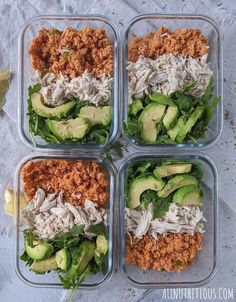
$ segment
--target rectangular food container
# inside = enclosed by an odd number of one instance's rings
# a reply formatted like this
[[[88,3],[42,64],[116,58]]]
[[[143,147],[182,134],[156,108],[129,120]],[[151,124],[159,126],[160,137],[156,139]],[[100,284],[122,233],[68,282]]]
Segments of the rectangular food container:
[[[52,156],[46,155],[44,156],[36,155],[34,156],[26,157],[18,165],[15,176],[15,207],[17,215],[16,216],[16,228],[15,263],[15,270],[20,279],[28,285],[36,287],[64,288],[59,282],[59,279],[57,274],[53,272],[42,275],[38,275],[30,271],[23,261],[19,260],[24,248],[24,238],[23,233],[20,229],[20,212],[19,208],[20,194],[23,186],[23,182],[20,176],[23,165],[30,161],[59,159],[66,160],[95,161],[101,163],[105,168],[109,176],[109,200],[107,207],[109,211],[107,228],[109,245],[108,243],[108,252],[106,266],[106,270],[104,274],[100,273],[90,277],[86,278],[84,282],[79,287],[83,289],[89,289],[96,288],[106,283],[110,279],[113,268],[113,252],[114,248],[113,229],[113,210],[115,191],[115,172],[114,168],[107,160],[95,155],[90,157],[85,155],[73,156]]]
[[[130,41],[134,38],[142,36],[157,30],[161,27],[166,27],[172,30],[176,30],[180,28],[189,28],[200,29],[205,36],[209,39],[209,44],[210,48],[208,60],[209,60],[211,69],[213,70],[214,82],[214,94],[221,97],[221,101],[219,102],[215,111],[205,138],[196,143],[191,142],[179,144],[146,144],[129,137],[126,135],[123,126],[123,133],[129,143],[140,150],[150,150],[158,148],[199,148],[208,147],[214,144],[221,135],[223,124],[223,83],[222,68],[223,64],[222,51],[222,37],[220,29],[215,21],[211,17],[200,15],[175,14],[171,15],[159,14],[142,14],[132,19],[126,27],[123,37],[123,107],[123,116],[122,120],[125,122],[128,118],[128,73],[127,69],[128,63],[128,46]]]
[[[122,165],[119,171],[120,191],[120,250],[121,254],[120,261],[120,266],[122,271],[128,282],[130,282],[133,286],[141,288],[153,288],[176,287],[198,287],[208,283],[213,277],[216,271],[217,265],[217,241],[218,232],[217,228],[218,220],[218,176],[216,168],[213,162],[206,156],[200,153],[192,155],[186,154],[172,155],[174,154],[158,155],[138,153],[139,154],[130,156]],[[145,271],[135,266],[125,264],[125,227],[124,206],[125,208],[124,193],[125,177],[128,169],[131,165],[140,161],[153,160],[158,161],[167,159],[175,159],[186,160],[192,162],[199,162],[203,169],[204,175],[204,179],[201,187],[204,192],[204,197],[203,214],[207,221],[205,224],[205,232],[203,238],[203,250],[199,252],[195,263],[187,269],[179,273],[158,272],[154,270],[149,270]]]
[[[18,97],[19,101],[18,114],[18,128],[19,134],[23,142],[29,147],[38,151],[43,150],[61,151],[62,150],[79,150],[83,149],[90,150],[100,150],[111,144],[115,140],[118,130],[119,108],[119,73],[118,69],[119,63],[119,50],[118,52],[119,40],[118,33],[112,22],[106,17],[98,15],[88,15],[84,16],[80,15],[76,16],[42,15],[29,19],[23,26],[19,38],[19,58],[18,71],[19,75],[18,86]],[[112,112],[111,135],[106,145],[90,144],[52,144],[45,142],[41,137],[34,137],[35,144],[32,142],[29,131],[27,114],[28,106],[27,102],[28,96],[28,87],[32,84],[31,80],[33,73],[31,65],[31,59],[28,53],[31,41],[36,35],[41,27],[49,28],[54,27],[60,30],[63,30],[67,27],[72,27],[79,31],[85,27],[102,28],[105,30],[113,44],[114,50],[114,68],[113,81],[112,102],[113,114]]]

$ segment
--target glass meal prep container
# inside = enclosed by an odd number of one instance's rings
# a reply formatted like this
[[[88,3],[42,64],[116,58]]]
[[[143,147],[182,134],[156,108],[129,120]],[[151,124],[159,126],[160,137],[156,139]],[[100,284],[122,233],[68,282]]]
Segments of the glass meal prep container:
[[[178,287],[198,287],[208,283],[214,277],[217,267],[217,241],[218,232],[217,228],[218,220],[218,176],[216,168],[213,162],[206,156],[200,153],[191,155],[187,154],[180,154],[176,155],[170,154],[162,155],[144,154],[140,152],[135,155],[129,156],[122,165],[119,170],[120,192],[120,266],[124,276],[133,286],[141,288],[155,288]],[[202,242],[203,248],[196,256],[196,262],[181,272],[170,272],[150,270],[143,270],[133,265],[126,264],[125,259],[125,251],[126,247],[125,240],[125,220],[124,209],[125,205],[124,194],[125,179],[128,168],[135,163],[150,160],[156,161],[165,160],[170,160],[172,159],[185,160],[189,162],[197,162],[201,164],[204,174],[203,182],[201,182],[201,187],[204,193],[204,201],[202,209],[203,215],[207,220],[205,223],[205,231]]]
[[[18,97],[19,101],[18,114],[18,131],[23,142],[29,147],[39,151],[42,150],[51,150],[55,151],[60,150],[76,150],[80,149],[99,150],[108,146],[115,140],[118,130],[119,108],[119,73],[118,68],[119,62],[118,47],[119,41],[118,33],[112,22],[108,18],[99,15],[73,16],[66,16],[42,15],[30,19],[24,24],[19,37],[19,59],[18,70],[19,74],[18,87]],[[32,142],[29,131],[27,112],[28,110],[28,105],[27,101],[28,97],[28,87],[34,83],[31,80],[33,73],[33,69],[31,65],[31,57],[27,54],[32,40],[37,34],[42,27],[49,28],[53,27],[60,30],[63,30],[67,27],[71,27],[77,30],[80,30],[87,27],[104,29],[113,45],[114,51],[114,66],[112,94],[111,107],[112,105],[112,118],[110,136],[106,144],[102,145],[93,143],[83,144],[76,143],[70,144],[65,143],[59,144],[54,144],[48,143],[39,137],[34,136],[35,143]]]
[[[182,28],[187,28],[200,29],[203,34],[208,38],[210,47],[208,61],[213,72],[214,95],[220,96],[221,100],[216,107],[205,138],[200,140],[196,143],[189,142],[177,144],[148,144],[126,135],[124,127],[122,129],[127,141],[132,145],[141,150],[149,150],[157,148],[195,148],[208,147],[215,143],[220,136],[222,130],[223,124],[223,83],[222,68],[223,64],[222,53],[222,37],[219,27],[213,19],[207,16],[199,15],[175,14],[171,15],[159,14],[142,14],[132,19],[126,27],[123,37],[123,99],[123,115],[122,119],[125,123],[128,118],[128,73],[127,69],[128,63],[128,47],[131,40],[145,35],[149,33],[158,30],[161,26],[166,27],[173,31]]]
[[[112,165],[107,160],[97,156],[87,156],[83,155],[73,156],[64,156],[60,155],[56,156],[42,155],[34,155],[23,159],[18,165],[15,176],[15,198],[16,220],[16,234],[15,257],[15,269],[19,278],[28,285],[38,287],[63,288],[62,284],[60,284],[58,275],[56,272],[52,272],[41,275],[30,271],[28,266],[20,259],[24,249],[24,235],[20,227],[20,211],[19,206],[20,196],[23,186],[23,181],[20,174],[23,166],[28,162],[33,161],[58,159],[71,161],[75,160],[84,161],[94,161],[102,164],[107,172],[109,179],[109,200],[107,204],[108,214],[107,230],[108,244],[108,250],[106,262],[106,269],[103,275],[100,272],[95,275],[86,278],[79,288],[84,289],[90,289],[99,287],[108,281],[111,276],[113,268],[113,254],[114,250],[113,227],[113,216],[115,193],[115,171]]]

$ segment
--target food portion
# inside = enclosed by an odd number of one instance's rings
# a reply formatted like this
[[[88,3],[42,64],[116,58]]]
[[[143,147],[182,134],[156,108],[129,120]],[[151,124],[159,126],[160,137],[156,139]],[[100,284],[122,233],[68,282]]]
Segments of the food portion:
[[[138,141],[141,141],[147,144],[181,144],[190,141],[195,143],[204,138],[207,131],[216,106],[220,98],[214,95],[213,76],[213,72],[208,61],[208,53],[209,49],[208,40],[198,29],[183,28],[172,32],[167,28],[161,27],[158,31],[150,33],[144,37],[136,38],[130,41],[128,50],[129,58],[129,62],[127,67],[128,77],[128,118],[124,125],[127,135]]]
[[[111,126],[113,113],[112,100],[113,78],[113,46],[104,29],[85,28],[79,31],[72,28],[66,28],[63,32],[54,28],[48,29],[42,28],[37,35],[32,41],[29,51],[31,58],[34,74],[32,78],[33,82],[28,91],[29,96],[28,103],[29,129],[32,139],[36,136],[43,138],[46,142],[54,144],[71,143],[77,143],[82,144],[89,143],[106,145],[112,131]],[[84,115],[84,111],[93,113]],[[107,112],[110,112],[107,118]]]
[[[201,209],[204,200],[203,192],[200,186],[201,181],[203,177],[203,173],[199,163],[191,163],[186,161],[170,160],[164,161],[139,161],[129,167],[126,174],[125,181],[125,218],[126,224],[125,228],[126,244],[126,263],[133,265],[145,270],[152,269],[159,271],[176,272],[180,272],[187,268],[195,262],[198,252],[202,250],[202,239],[204,232],[204,223],[206,220]]]
[[[11,73],[9,70],[5,70],[7,71],[0,72],[0,109],[2,108],[5,102],[5,95],[8,90],[10,85]]]
[[[104,271],[106,265],[106,261],[108,250],[108,241],[107,226],[109,222],[109,213],[107,207],[109,196],[109,177],[107,171],[102,164],[95,161],[43,160],[30,161],[24,165],[21,171],[21,175],[23,182],[23,193],[27,202],[21,212],[21,229],[24,233],[24,252],[21,257],[21,260],[26,262],[29,270],[37,274],[45,274],[46,272],[55,271],[64,287],[76,289],[83,281],[88,276]]]

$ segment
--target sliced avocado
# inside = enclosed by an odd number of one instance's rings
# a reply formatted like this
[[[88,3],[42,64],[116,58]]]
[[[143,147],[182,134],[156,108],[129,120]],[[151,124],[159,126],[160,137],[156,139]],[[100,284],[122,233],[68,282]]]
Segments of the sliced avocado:
[[[159,197],[166,197],[173,192],[181,187],[188,185],[198,185],[198,182],[196,178],[188,174],[181,174],[183,175],[178,175],[169,180],[163,189],[157,193]]]
[[[65,249],[60,250],[57,252],[56,253],[56,258],[57,266],[63,270],[67,270],[69,267],[71,263],[71,257],[68,249],[67,248],[63,248]]]
[[[68,271],[68,275],[72,278],[83,272],[86,268],[91,260],[94,256],[95,249],[95,245],[93,242],[89,241],[83,241],[79,247],[80,248],[74,248],[72,251],[72,262],[71,266]]]
[[[167,105],[175,105],[175,104],[170,96],[166,96],[161,94],[162,93],[155,93],[149,96],[149,97],[151,100],[156,102],[160,104]]]
[[[173,197],[173,202],[175,202],[177,204],[184,206],[194,205],[198,206],[202,206],[203,202],[202,196],[203,194],[201,189],[196,185],[188,185],[181,188],[176,191]]]
[[[129,191],[128,198],[128,202],[127,206],[132,209],[133,209],[139,206],[140,204],[140,198],[143,192],[147,190],[159,191],[160,190],[164,187],[165,183],[161,180],[159,180],[152,176],[145,176],[147,177],[143,177],[135,179],[131,184]]]
[[[177,122],[174,127],[168,130],[167,133],[174,142],[176,138],[176,137],[178,134],[180,130],[184,126],[185,122],[185,120],[183,116],[181,116],[177,121]]]
[[[25,250],[29,257],[33,259],[34,260],[44,260],[50,257],[53,251],[53,246],[50,244],[46,242],[42,241],[38,241],[34,240],[33,243],[34,247],[30,247],[28,244],[28,242],[25,238]]]
[[[157,132],[156,125],[161,119],[165,111],[166,106],[165,105],[161,105],[157,103],[153,102],[146,107],[145,108],[140,115],[138,121],[141,126],[141,131],[140,136],[145,142],[153,144],[156,140],[157,136]]]
[[[92,126],[97,125],[105,125],[103,126],[109,125],[110,121],[111,123],[112,113],[112,107],[110,106],[99,107],[89,106],[85,106],[81,108],[79,115],[80,117],[88,119],[90,123]]]
[[[41,116],[50,118],[53,117],[61,118],[65,116],[75,107],[76,103],[75,101],[71,101],[53,108],[51,107],[45,106],[43,102],[43,98],[41,94],[37,93],[33,93],[31,97],[32,105],[33,108],[36,113]]]
[[[108,249],[108,242],[105,236],[103,235],[98,235],[96,239],[96,247],[95,254],[97,251],[100,255],[100,253],[106,254]]]
[[[135,100],[134,100],[132,104],[130,106],[130,114],[134,116],[136,116],[138,112],[142,109],[143,109],[143,105],[141,101],[142,100],[137,99]]]
[[[90,129],[90,122],[86,119],[79,117],[75,119],[64,120],[66,121],[47,120],[47,123],[50,129],[56,137],[57,137],[62,140],[73,139],[75,140],[83,138],[88,132]]]
[[[165,127],[167,130],[171,128],[175,122],[178,114],[178,107],[175,105],[170,105],[170,107],[169,105],[166,113],[163,119],[163,123]]]
[[[45,260],[39,261],[35,261],[31,264],[30,269],[32,271],[38,274],[43,274],[47,272],[47,271],[51,271],[56,269],[58,268],[55,255]]]
[[[155,177],[159,178],[166,177],[167,177],[174,174],[181,174],[190,172],[192,167],[192,164],[188,163],[176,163],[178,164],[173,164],[167,165],[157,166],[154,171],[153,174],[154,172]]]
[[[197,121],[201,116],[204,110],[204,107],[200,106],[198,106],[193,113],[192,113],[187,122],[180,130],[177,135],[176,140],[179,143],[183,142],[188,132],[190,132],[191,128],[194,126]]]

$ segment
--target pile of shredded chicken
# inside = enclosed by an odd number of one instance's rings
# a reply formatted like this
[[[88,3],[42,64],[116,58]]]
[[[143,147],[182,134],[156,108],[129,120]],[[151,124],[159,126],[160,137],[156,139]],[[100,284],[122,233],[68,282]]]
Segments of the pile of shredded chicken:
[[[24,192],[28,200],[32,200],[38,188],[42,188],[46,193],[62,192],[65,200],[75,204],[83,204],[86,199],[92,200],[94,202],[98,203],[99,206],[103,207],[108,200],[109,194],[109,181],[107,172],[102,164],[94,161],[80,161],[58,160],[39,160],[37,161],[30,161],[23,166],[21,173],[24,184]]]
[[[51,72],[58,76],[62,73],[70,78],[74,78],[82,75],[86,70],[92,73],[96,78],[103,74],[110,75],[113,73],[113,48],[112,44],[104,30],[100,28],[96,29],[90,28],[85,28],[81,31],[77,31],[72,28],[67,28],[62,32],[54,28],[48,30],[44,28],[42,28],[33,40],[28,54],[31,55],[33,68],[40,71],[44,74]]]
[[[132,40],[129,45],[129,61],[134,62],[138,60],[140,55],[153,59],[155,59],[164,54],[169,53],[176,55],[189,56],[195,58],[200,57],[207,53],[209,49],[208,43],[208,39],[203,35],[199,29],[182,28],[177,30],[173,32],[167,28],[161,27],[158,31],[149,33],[148,35],[138,38]]]
[[[165,236],[159,236],[157,241],[150,236],[146,234],[142,239],[138,239],[134,237],[130,240],[131,238],[127,236],[126,241],[126,263],[135,265],[145,270],[154,269],[158,271],[179,272],[183,270],[194,263],[196,256],[197,252],[201,250],[202,248],[201,242],[202,238],[202,234],[197,232],[192,235],[191,234],[179,233],[176,234],[170,233]]]

